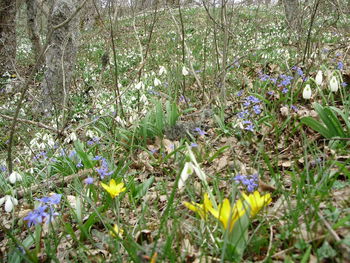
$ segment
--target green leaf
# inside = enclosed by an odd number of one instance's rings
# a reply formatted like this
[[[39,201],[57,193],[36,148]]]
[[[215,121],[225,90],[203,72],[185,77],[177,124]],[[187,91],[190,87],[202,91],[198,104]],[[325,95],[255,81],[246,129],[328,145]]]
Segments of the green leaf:
[[[152,177],[151,177],[141,184],[136,187],[136,193],[135,198],[139,198],[138,199],[143,197],[147,192],[149,188],[150,188],[153,183],[155,178],[154,177],[153,175]]]
[[[332,110],[328,107],[326,107],[325,106],[324,111],[328,117],[331,122],[332,122],[332,126],[333,126],[335,130],[336,136],[343,138],[346,137],[343,129],[339,120]]]
[[[224,146],[218,149],[208,160],[208,162],[211,162],[215,159],[227,149],[231,147],[229,145],[225,145],[227,146]]]
[[[312,247],[313,246],[309,245],[300,262],[301,263],[307,263],[309,259],[311,252]]]
[[[323,137],[327,138],[331,138],[332,136],[332,135],[328,129],[319,122],[314,119],[311,117],[303,117],[302,119],[301,117],[301,122],[304,124],[308,126],[314,130],[320,133]]]
[[[78,139],[74,144],[75,149],[83,164],[85,169],[90,169],[94,167],[94,165],[89,156],[84,149],[83,145]]]

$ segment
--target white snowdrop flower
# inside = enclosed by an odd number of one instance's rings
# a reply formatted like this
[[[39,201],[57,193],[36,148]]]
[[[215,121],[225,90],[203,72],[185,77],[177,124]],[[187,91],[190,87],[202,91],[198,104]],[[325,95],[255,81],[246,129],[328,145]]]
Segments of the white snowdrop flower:
[[[144,84],[141,80],[140,82],[136,84],[135,89],[137,90],[144,89]]]
[[[7,195],[1,198],[0,199],[0,206],[2,206],[5,202],[5,207],[4,205],[5,210],[7,213],[11,212],[16,205],[18,205],[18,200],[15,198],[9,195]]]
[[[334,76],[332,76],[329,83],[329,87],[332,92],[337,92],[339,87],[339,85],[336,77]]]
[[[14,171],[15,172],[12,172],[8,178],[8,179],[11,184],[15,184],[17,180],[18,181],[22,181],[22,177],[18,172]]]
[[[309,84],[308,84],[304,87],[303,92],[303,98],[307,100],[311,98],[312,92],[311,88]]]
[[[94,131],[90,130],[87,130],[86,135],[86,137],[92,138],[96,136],[95,135]]]
[[[156,87],[162,84],[160,80],[157,78],[155,78],[154,81],[154,86]]]
[[[158,75],[160,76],[167,73],[167,71],[164,66],[160,66]]]
[[[323,81],[323,75],[321,70],[319,70],[316,75],[315,80],[315,81],[317,85],[321,85]]]
[[[73,142],[77,140],[77,136],[76,133],[72,132],[65,140],[66,143],[72,142],[73,140]]]
[[[117,123],[122,124],[120,125],[125,126],[126,124],[126,122],[119,117],[121,116],[117,116],[115,119]]]
[[[184,65],[182,69],[182,74],[185,76],[187,76],[189,73],[186,67]]]
[[[141,94],[140,101],[141,102],[145,104],[143,105],[148,105],[148,100],[146,96],[145,95],[144,93],[142,96]]]
[[[180,189],[185,186],[185,182],[192,173],[193,175],[194,170],[193,166],[191,162],[186,162],[180,176],[180,179],[178,183],[178,188]]]

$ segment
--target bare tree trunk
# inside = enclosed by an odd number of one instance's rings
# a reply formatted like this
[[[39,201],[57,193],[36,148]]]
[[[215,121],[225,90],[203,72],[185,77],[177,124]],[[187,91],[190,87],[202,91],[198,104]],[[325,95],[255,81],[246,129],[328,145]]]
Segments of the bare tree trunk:
[[[293,30],[297,30],[299,26],[299,14],[300,16],[299,4],[298,0],[283,0],[284,7],[285,11],[286,18],[288,23],[288,26]]]
[[[42,48],[41,42],[39,34],[37,30],[38,29],[36,21],[37,15],[37,5],[35,0],[26,0],[27,12],[27,24],[28,34],[31,41],[35,57],[35,60],[37,60]]]
[[[1,0],[0,3],[0,73],[1,75],[7,71],[13,71],[14,69],[17,45],[16,44],[16,1],[12,0]]]
[[[52,39],[46,54],[46,64],[45,77],[42,84],[42,95],[43,93],[42,108],[43,111],[50,111],[53,109],[58,110],[65,108],[70,84],[76,61],[77,43],[77,18],[73,18],[72,20],[53,32]],[[69,18],[74,11],[74,6],[72,0],[57,0],[53,5],[49,21],[49,27],[57,25],[63,22],[68,18]]]

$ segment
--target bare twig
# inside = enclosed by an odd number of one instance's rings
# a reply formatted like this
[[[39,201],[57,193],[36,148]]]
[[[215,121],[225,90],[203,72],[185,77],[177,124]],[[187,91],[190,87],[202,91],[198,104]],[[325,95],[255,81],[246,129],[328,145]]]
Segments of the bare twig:
[[[67,135],[62,131],[60,132],[59,130],[42,123],[29,120],[18,118],[17,117],[17,121],[28,124],[32,125],[45,129],[49,130],[56,133],[60,133],[60,135]],[[0,113],[0,117],[1,117],[8,120],[14,120],[14,117],[13,117],[3,114]]]

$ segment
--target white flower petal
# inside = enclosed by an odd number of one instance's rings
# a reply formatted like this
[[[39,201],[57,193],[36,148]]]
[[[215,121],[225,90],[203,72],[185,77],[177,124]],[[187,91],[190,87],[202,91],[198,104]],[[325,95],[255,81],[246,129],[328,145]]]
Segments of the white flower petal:
[[[0,206],[2,206],[2,205],[5,201],[5,197],[1,197],[3,198],[0,198]]]
[[[5,205],[5,211],[9,213],[10,212],[13,210],[14,205],[11,199],[10,198],[6,200]]]
[[[309,84],[308,84],[304,87],[303,94],[303,98],[308,100],[309,99],[311,98],[312,94],[311,88]]]
[[[315,80],[315,81],[317,85],[321,85],[323,81],[323,77],[322,72],[320,69],[317,73]]]
[[[15,184],[16,180],[16,175],[14,171],[13,173],[11,173],[9,177],[8,178],[8,179],[11,184]]]
[[[191,162],[186,162],[182,171],[180,177],[178,184],[178,188],[180,189],[184,186],[185,182],[188,178],[194,171],[193,166]]]
[[[339,85],[336,77],[334,75],[330,80],[329,87],[332,92],[337,92],[339,87]]]

